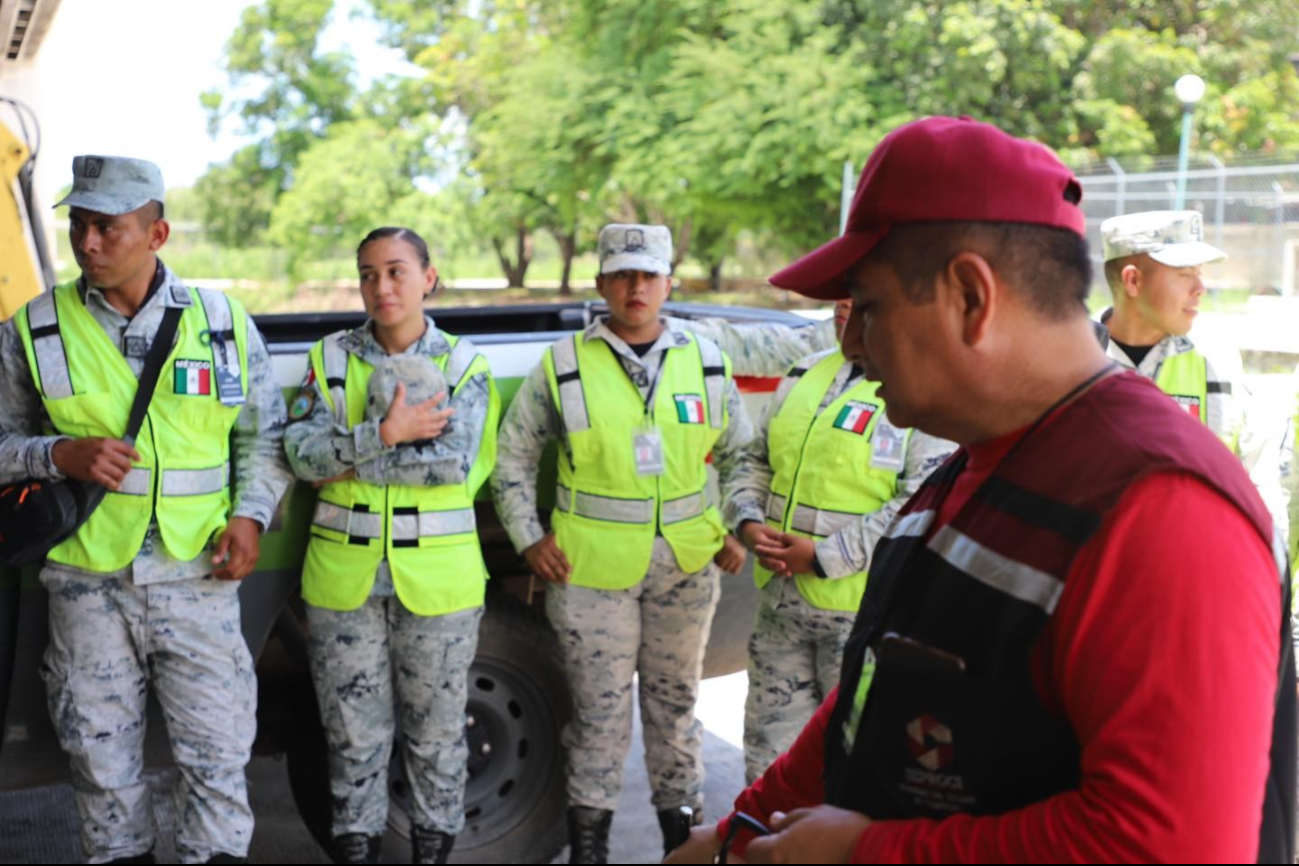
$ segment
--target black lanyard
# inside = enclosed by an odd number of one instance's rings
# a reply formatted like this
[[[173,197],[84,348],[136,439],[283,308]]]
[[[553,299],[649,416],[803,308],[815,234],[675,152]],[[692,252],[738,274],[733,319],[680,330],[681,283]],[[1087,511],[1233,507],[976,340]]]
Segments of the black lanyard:
[[[645,399],[645,417],[652,417],[652,404],[666,359],[668,349],[665,348],[660,356],[658,367],[656,368],[653,376],[649,381],[649,385]],[[639,394],[639,386],[631,372],[625,366],[621,357],[608,342],[604,341],[608,349],[614,356],[615,360],[626,375],[633,386]]]

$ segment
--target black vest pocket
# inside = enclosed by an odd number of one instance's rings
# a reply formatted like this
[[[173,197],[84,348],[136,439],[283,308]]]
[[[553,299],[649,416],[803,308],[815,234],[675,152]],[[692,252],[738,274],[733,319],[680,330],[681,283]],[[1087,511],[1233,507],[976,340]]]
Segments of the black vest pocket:
[[[878,662],[862,720],[845,773],[835,780],[833,801],[876,818],[941,817],[956,813],[995,814],[1025,805],[1078,785],[1078,747],[1066,722],[1047,713],[1035,696],[1026,670],[1021,677],[984,677],[942,668],[915,656],[884,653]]]

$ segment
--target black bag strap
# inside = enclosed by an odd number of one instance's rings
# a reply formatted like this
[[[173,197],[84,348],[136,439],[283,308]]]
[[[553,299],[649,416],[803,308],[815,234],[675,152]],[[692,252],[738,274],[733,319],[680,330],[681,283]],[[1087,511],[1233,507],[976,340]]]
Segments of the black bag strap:
[[[156,387],[163,363],[170,352],[180,319],[184,311],[182,307],[169,306],[165,310],[159,329],[146,355],[143,369],[140,376],[137,390],[130,413],[124,439],[129,444],[133,444],[139,432]]]

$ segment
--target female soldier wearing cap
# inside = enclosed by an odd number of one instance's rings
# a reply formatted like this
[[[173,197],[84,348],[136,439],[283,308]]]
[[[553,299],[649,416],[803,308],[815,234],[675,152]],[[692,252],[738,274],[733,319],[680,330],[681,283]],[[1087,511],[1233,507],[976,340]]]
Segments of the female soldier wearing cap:
[[[437,276],[424,241],[408,228],[380,228],[365,237],[357,253],[363,303],[370,318],[359,328],[330,335],[312,347],[306,380],[291,407],[285,446],[296,474],[320,487],[303,574],[303,595],[308,605],[312,670],[329,744],[335,862],[376,863],[388,812],[387,770],[394,729],[394,702],[400,703],[403,757],[413,792],[413,862],[446,862],[456,835],[463,828],[467,751],[464,729],[468,669],[475,653],[487,578],[476,531],[472,499],[494,466],[499,399],[486,362],[470,342],[440,331],[423,312],[423,301],[435,288]]]
[[[664,226],[608,225],[599,234],[601,270],[596,283],[610,310],[584,331],[552,344],[509,408],[500,435],[501,458],[492,482],[498,513],[514,544],[547,585],[546,610],[559,638],[574,702],[574,717],[562,735],[568,754],[569,825],[572,863],[605,862],[612,811],[618,800],[630,736],[632,678],[637,674],[652,797],[669,851],[683,840],[702,809],[702,725],[693,717],[703,654],[719,590],[715,559],[726,533],[718,510],[707,502],[706,460],[711,452],[725,494],[732,483],[739,448],[751,437],[751,427],[730,373],[730,363],[712,341],[671,330],[658,314],[670,290],[671,237]],[[542,528],[537,509],[535,472],[548,440],[559,439],[559,478],[551,533]]]

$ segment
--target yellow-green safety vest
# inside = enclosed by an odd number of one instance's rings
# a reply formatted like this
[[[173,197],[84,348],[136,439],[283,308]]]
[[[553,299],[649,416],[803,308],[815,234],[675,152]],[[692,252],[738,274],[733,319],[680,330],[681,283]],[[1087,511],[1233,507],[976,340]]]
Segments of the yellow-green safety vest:
[[[1163,361],[1155,379],[1155,384],[1198,420],[1207,425],[1209,421],[1208,412],[1208,375],[1206,358],[1198,352],[1190,351],[1169,357]],[[1227,431],[1219,437],[1233,453],[1239,453],[1239,431]]]
[[[117,491],[109,491],[82,527],[47,554],[50,561],[94,572],[111,572],[126,567],[138,554],[151,520],[155,519],[167,553],[182,561],[194,560],[227,523],[231,507],[229,439],[241,406],[223,404],[217,397],[217,371],[239,376],[240,397],[247,394],[247,315],[239,303],[219,293],[200,292],[172,283],[157,290],[169,292],[171,304],[184,306],[174,348],[165,361],[134,447],[140,456]],[[124,357],[86,307],[73,281],[31,301],[15,317],[34,380],[55,432],[73,437],[123,437],[139,381]]]
[[[559,456],[558,486],[552,520],[557,542],[572,567],[571,584],[609,590],[630,588],[644,578],[649,566],[656,534],[661,534],[673,550],[679,567],[690,574],[704,568],[722,546],[725,534],[718,510],[708,502],[706,459],[729,421],[725,395],[731,374],[729,361],[714,343],[685,334],[673,334],[674,345],[665,350],[649,407],[606,340],[580,333],[558,341],[545,352],[543,363],[554,405],[558,408],[564,429]],[[651,423],[661,437],[664,466],[663,475],[638,475],[632,437]]]
[[[488,409],[478,452],[465,483],[434,486],[376,485],[355,478],[323,485],[316,503],[302,577],[302,595],[310,605],[341,611],[359,608],[370,594],[381,560],[388,559],[396,594],[407,610],[422,616],[442,615],[483,605],[488,575],[477,534],[473,497],[495,467],[500,400],[486,360],[469,342],[441,331],[451,351],[430,358],[444,372],[451,394],[474,375],[486,374],[489,386]],[[367,384],[375,367],[344,350],[339,340],[348,332],[338,332],[313,345],[309,360],[326,402],[341,424],[350,430],[365,419]]]
[[[911,431],[891,427],[885,417],[885,403],[875,395],[879,383],[863,380],[843,393],[822,411],[818,411],[839,370],[849,362],[840,351],[832,351],[806,371],[790,391],[768,427],[768,461],[773,472],[766,512],[767,524],[786,533],[821,540],[863,516],[876,511],[895,496]],[[804,574],[794,577],[800,592],[809,603],[821,609],[857,612],[866,584],[865,571],[850,576],[832,580]],[[754,577],[760,589],[772,578],[772,572],[756,564]]]

